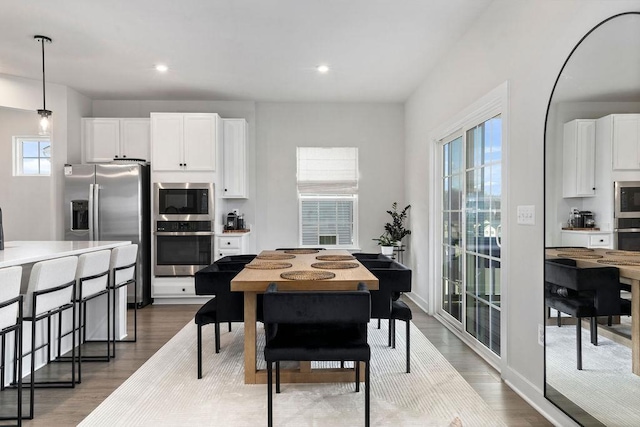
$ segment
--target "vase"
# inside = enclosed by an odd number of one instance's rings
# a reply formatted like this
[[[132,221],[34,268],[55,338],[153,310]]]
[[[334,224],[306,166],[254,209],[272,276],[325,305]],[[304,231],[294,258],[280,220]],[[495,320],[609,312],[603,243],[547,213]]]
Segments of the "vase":
[[[392,256],[393,254],[394,246],[381,246],[381,254],[387,256]]]

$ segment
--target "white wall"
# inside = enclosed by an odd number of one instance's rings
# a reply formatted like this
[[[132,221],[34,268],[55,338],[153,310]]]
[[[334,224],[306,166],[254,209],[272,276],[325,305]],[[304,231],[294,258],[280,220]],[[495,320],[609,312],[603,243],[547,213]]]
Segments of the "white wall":
[[[428,243],[429,235],[425,230],[429,222],[429,190],[435,184],[425,185],[430,180],[425,165],[429,165],[429,135],[440,125],[504,81],[509,81],[509,146],[505,156],[508,205],[504,207],[503,219],[509,224],[503,236],[507,302],[503,307],[502,318],[507,330],[507,346],[503,348],[502,377],[539,408],[566,424],[572,423],[563,414],[543,398],[543,348],[537,342],[537,328],[543,321],[543,288],[542,283],[544,238],[543,223],[543,150],[545,113],[554,82],[564,61],[580,38],[603,19],[620,12],[640,10],[640,1],[520,0],[495,0],[459,42],[425,78],[421,85],[406,103],[406,183],[407,199],[413,203],[412,224],[421,234],[412,236],[411,264],[414,269],[414,292],[424,299],[428,299],[432,272],[426,268],[430,256]],[[515,226],[516,205],[535,205],[537,213],[536,226]]]
[[[395,200],[404,207],[404,110],[402,104],[330,104],[284,103],[257,103],[258,134],[257,161],[258,190],[257,194],[258,210],[257,220],[258,240],[257,250],[298,246],[298,212],[296,182],[296,146],[350,146],[359,148],[359,241],[362,251],[380,251],[371,239],[382,234],[384,224],[390,220],[386,212]]]
[[[12,173],[10,163],[12,149],[11,140],[4,138],[0,143],[0,159],[2,159],[2,178],[9,177],[0,181],[0,207],[3,208],[5,229],[7,240],[51,240],[60,239],[62,235],[62,210],[59,202],[62,198],[62,167],[67,159],[67,131],[68,125],[67,102],[70,92],[67,87],[48,83],[46,87],[48,103],[46,107],[52,111],[52,175],[48,177],[39,177],[34,180],[7,175]],[[34,122],[38,121],[36,110],[42,108],[42,81],[33,80],[4,75],[0,75],[0,106],[27,111],[32,114]],[[22,132],[18,128],[15,132]]]

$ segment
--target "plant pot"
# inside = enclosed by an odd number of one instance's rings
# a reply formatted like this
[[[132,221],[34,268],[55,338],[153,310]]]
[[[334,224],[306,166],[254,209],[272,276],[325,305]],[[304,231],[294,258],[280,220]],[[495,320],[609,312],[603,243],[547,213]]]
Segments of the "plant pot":
[[[394,246],[381,246],[381,254],[387,256],[392,256],[393,254]]]

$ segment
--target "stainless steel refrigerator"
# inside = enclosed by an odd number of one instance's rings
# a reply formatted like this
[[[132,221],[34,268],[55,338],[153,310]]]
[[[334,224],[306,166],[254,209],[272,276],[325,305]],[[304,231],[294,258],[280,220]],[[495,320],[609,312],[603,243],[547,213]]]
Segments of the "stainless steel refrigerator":
[[[88,164],[64,165],[65,197],[64,203],[65,215],[65,240],[75,240],[130,241],[139,245],[137,270],[138,292],[134,297],[133,286],[129,290],[128,301],[130,305],[135,303],[140,307],[151,303],[150,250],[150,166],[146,163],[128,163],[120,164],[115,162],[110,164]]]

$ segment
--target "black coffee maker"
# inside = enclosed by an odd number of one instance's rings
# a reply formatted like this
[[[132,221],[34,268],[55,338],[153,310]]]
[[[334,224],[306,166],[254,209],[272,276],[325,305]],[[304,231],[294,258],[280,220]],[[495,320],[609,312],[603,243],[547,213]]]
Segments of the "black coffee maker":
[[[237,230],[238,228],[238,216],[235,212],[230,212],[227,216],[225,226],[225,230]]]

